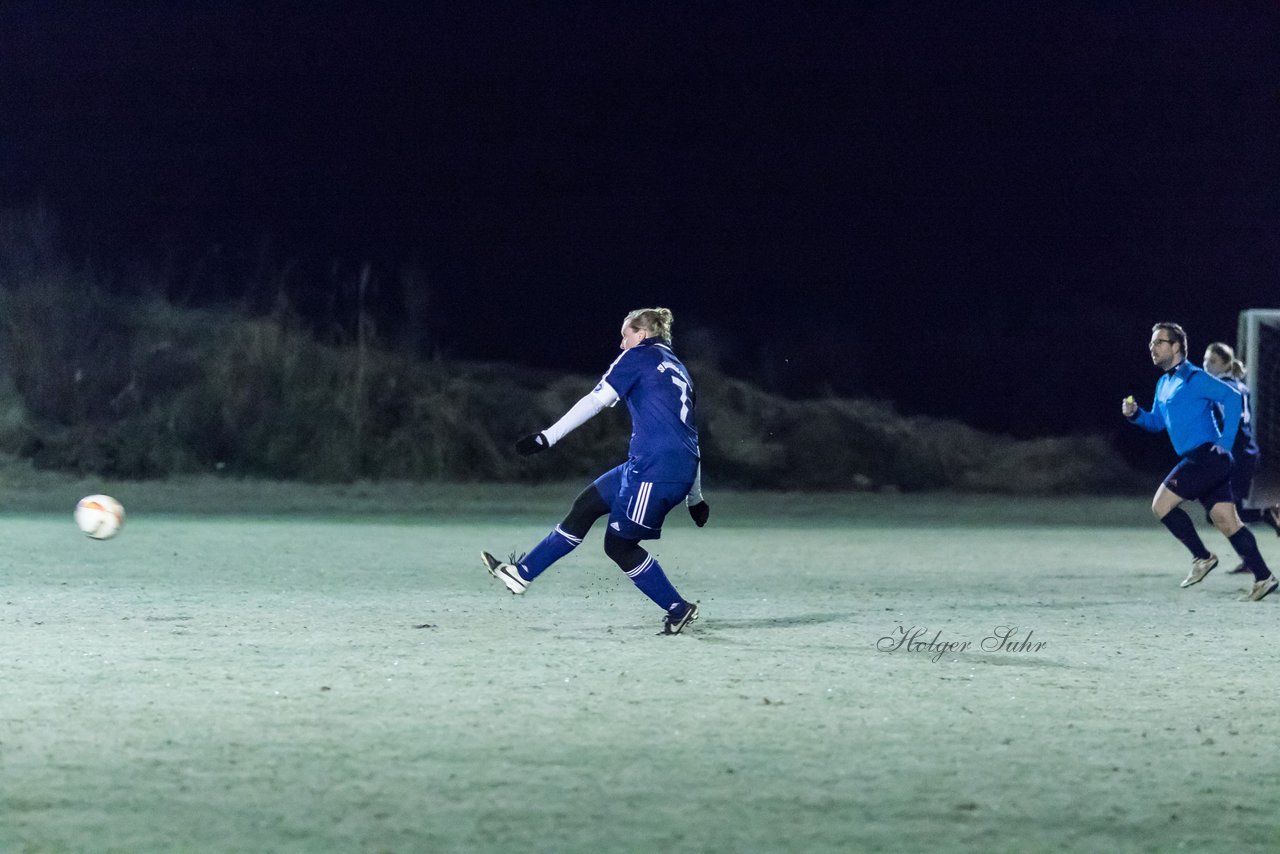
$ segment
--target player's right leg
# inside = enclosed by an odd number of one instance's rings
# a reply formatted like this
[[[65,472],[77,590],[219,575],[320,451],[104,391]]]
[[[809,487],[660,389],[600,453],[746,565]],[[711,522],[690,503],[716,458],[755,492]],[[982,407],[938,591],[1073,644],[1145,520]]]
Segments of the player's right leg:
[[[1201,582],[1218,563],[1217,557],[1207,550],[1197,532],[1191,517],[1179,506],[1184,499],[1169,488],[1168,482],[1183,467],[1182,462],[1161,485],[1153,499],[1152,506],[1153,513],[1165,526],[1193,555],[1192,569],[1180,585],[1186,587]]]
[[[623,481],[614,502],[604,541],[605,552],[647,597],[665,611],[664,634],[678,634],[699,615],[697,604],[685,600],[671,583],[658,561],[640,545],[640,540],[660,538],[662,524],[669,511],[683,500],[689,491],[690,483],[643,482],[628,476]]]
[[[691,621],[697,619],[698,611],[697,604],[684,600],[666,576],[664,570],[654,557],[641,546],[639,541],[610,529],[605,533],[604,548],[606,553],[632,581],[635,586],[666,613],[664,620],[664,634],[677,634]]]
[[[611,476],[611,471],[586,488],[578,495],[564,520],[527,554],[517,559],[513,554],[508,562],[500,561],[488,552],[482,552],[482,560],[490,574],[500,579],[515,594],[523,593],[532,580],[579,545],[596,520],[610,511],[610,505],[602,496],[598,484]]]

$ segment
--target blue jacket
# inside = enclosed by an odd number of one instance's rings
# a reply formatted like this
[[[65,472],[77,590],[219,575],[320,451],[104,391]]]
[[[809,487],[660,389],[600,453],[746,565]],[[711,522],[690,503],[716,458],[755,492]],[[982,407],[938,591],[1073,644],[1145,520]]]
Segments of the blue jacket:
[[[1215,443],[1228,452],[1232,450],[1241,420],[1243,405],[1241,394],[1230,386],[1184,360],[1161,376],[1156,385],[1153,411],[1139,410],[1129,421],[1151,432],[1167,430],[1175,451],[1181,456],[1206,443]],[[1223,429],[1219,430],[1215,417],[1215,403],[1221,406]]]

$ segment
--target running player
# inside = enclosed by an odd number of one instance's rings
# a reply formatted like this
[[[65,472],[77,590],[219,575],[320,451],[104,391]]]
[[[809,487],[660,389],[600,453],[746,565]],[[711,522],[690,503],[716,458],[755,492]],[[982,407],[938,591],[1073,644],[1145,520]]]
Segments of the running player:
[[[1263,508],[1245,507],[1244,502],[1251,492],[1253,480],[1259,467],[1261,454],[1252,430],[1251,390],[1244,381],[1247,371],[1230,346],[1222,342],[1213,342],[1206,350],[1203,361],[1205,371],[1235,389],[1242,397],[1242,413],[1240,426],[1232,451],[1233,463],[1230,485],[1239,516],[1244,523],[1264,522],[1280,534],[1280,505]],[[1222,425],[1222,409],[1215,404],[1215,417],[1221,429]],[[1242,563],[1231,571],[1237,573],[1248,572],[1248,568]]]
[[[579,545],[597,518],[609,515],[603,549],[641,591],[665,611],[664,633],[677,634],[698,617],[698,604],[686,601],[668,580],[660,564],[639,544],[642,540],[659,538],[665,515],[683,500],[698,527],[705,525],[710,511],[700,491],[700,457],[695,417],[695,393],[687,370],[671,349],[672,312],[665,308],[633,310],[623,321],[619,354],[597,385],[552,426],[517,441],[516,450],[525,456],[546,451],[596,414],[623,399],[633,420],[628,461],[603,474],[581,492],[562,522],[525,556],[504,563],[486,551],[481,554],[486,568],[514,594],[522,594],[545,569]]]
[[[1231,494],[1230,479],[1232,463],[1230,451],[1238,432],[1244,404],[1239,393],[1188,362],[1186,334],[1177,323],[1157,323],[1153,328],[1149,348],[1153,362],[1163,373],[1157,383],[1152,412],[1142,410],[1130,396],[1122,402],[1122,414],[1133,423],[1151,432],[1166,430],[1175,450],[1183,458],[1164,480],[1153,498],[1152,510],[1173,535],[1189,549],[1194,557],[1191,571],[1180,585],[1185,588],[1201,582],[1219,561],[1205,548],[1189,515],[1179,506],[1184,500],[1197,499],[1209,512],[1214,525],[1225,535],[1256,579],[1247,599],[1258,602],[1280,586],[1280,581],[1272,574],[1258,550],[1255,537],[1240,520]],[[1221,407],[1223,427],[1220,431],[1212,413],[1215,404]]]

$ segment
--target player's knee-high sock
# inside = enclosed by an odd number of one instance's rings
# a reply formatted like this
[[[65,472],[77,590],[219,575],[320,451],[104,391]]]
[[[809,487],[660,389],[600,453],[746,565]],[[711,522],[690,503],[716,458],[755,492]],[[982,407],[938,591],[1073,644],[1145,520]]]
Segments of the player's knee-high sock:
[[[637,567],[627,573],[635,585],[649,598],[665,611],[671,611],[684,601],[665,575],[663,569],[652,555],[647,555],[645,560]]]
[[[556,561],[563,557],[579,545],[596,520],[610,511],[609,504],[603,500],[594,485],[589,485],[578,496],[563,521],[522,559],[518,568],[524,578],[531,581]]]
[[[1161,521],[1175,537],[1186,546],[1196,559],[1204,559],[1210,557],[1210,553],[1204,545],[1195,528],[1194,523],[1189,515],[1181,507],[1176,507],[1160,519]]]
[[[606,553],[627,575],[642,592],[664,610],[670,612],[684,601],[666,576],[658,562],[636,541],[617,536],[611,531],[606,533],[604,545]]]
[[[556,561],[568,554],[582,542],[582,538],[569,533],[561,526],[557,526],[521,560],[519,566],[520,574],[530,582]]]
[[[1228,539],[1237,553],[1252,572],[1256,580],[1263,580],[1269,577],[1271,573],[1258,548],[1255,536],[1248,528],[1242,526],[1239,531],[1232,535]]]

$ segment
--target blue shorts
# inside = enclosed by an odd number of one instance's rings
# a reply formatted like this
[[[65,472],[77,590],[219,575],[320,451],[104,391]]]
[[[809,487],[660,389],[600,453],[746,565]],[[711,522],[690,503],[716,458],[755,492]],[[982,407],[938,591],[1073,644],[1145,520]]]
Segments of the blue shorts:
[[[1180,498],[1185,500],[1196,499],[1207,509],[1220,502],[1233,503],[1233,499],[1230,480],[1232,472],[1232,456],[1218,445],[1207,443],[1188,452],[1163,481],[1164,486]]]
[[[624,538],[633,540],[656,539],[660,537],[662,523],[669,511],[685,500],[693,482],[652,482],[638,480],[629,463],[625,463],[596,478],[594,486],[611,509],[608,528]]]

